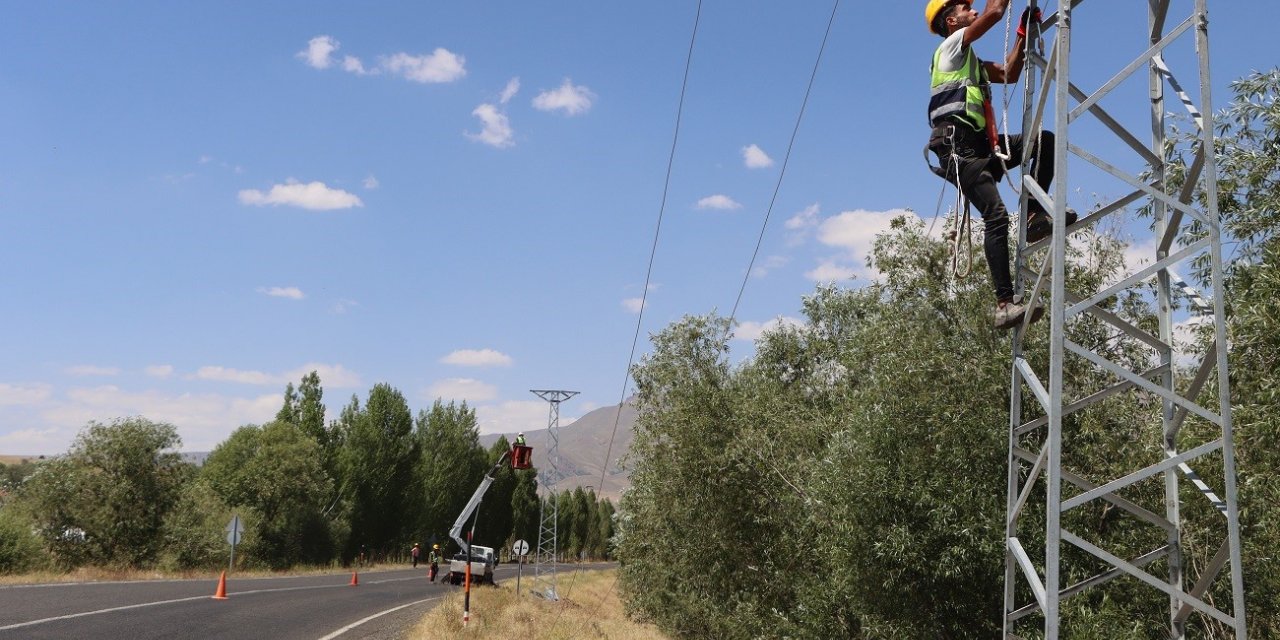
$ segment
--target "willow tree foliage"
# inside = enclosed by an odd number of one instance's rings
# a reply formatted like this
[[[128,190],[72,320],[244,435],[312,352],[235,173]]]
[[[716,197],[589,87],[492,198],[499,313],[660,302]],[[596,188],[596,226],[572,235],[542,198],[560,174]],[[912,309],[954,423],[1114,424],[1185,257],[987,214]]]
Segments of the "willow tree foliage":
[[[34,520],[34,525],[46,547],[60,563],[69,567],[87,563],[118,566],[146,566],[154,562],[161,550],[161,531],[166,517],[177,501],[182,485],[193,476],[190,466],[182,462],[177,451],[181,441],[174,426],[138,418],[118,419],[109,424],[92,422],[79,434],[66,454],[38,466],[34,474],[24,482],[19,499]]]
[[[880,279],[861,289],[822,287],[803,301],[805,323],[765,334],[751,359],[731,367],[725,320],[714,315],[686,317],[653,337],[653,350],[634,370],[640,412],[632,451],[634,488],[623,498],[622,583],[633,611],[677,637],[989,638],[999,634],[1002,605],[1009,368],[1009,338],[990,326],[991,296],[982,273],[958,282],[947,278],[946,246],[903,218],[876,242],[872,263]],[[1064,420],[1064,464],[1099,478],[1117,477],[1160,457],[1160,405],[1134,394],[1117,396]],[[1159,638],[1160,627],[1134,622],[1167,619],[1167,598],[1137,582],[1121,580],[1066,602],[1062,613],[1078,638]],[[1133,557],[1162,545],[1163,533],[1098,504],[1067,513],[1063,525],[1123,556]],[[1070,287],[1091,290],[1114,275],[1123,262],[1123,246],[1107,236],[1084,232],[1071,252]],[[1135,368],[1148,357],[1130,338],[1086,317],[1068,326],[1070,339]],[[1077,394],[1103,387],[1111,380],[1078,358],[1065,362],[1067,393]],[[1154,327],[1147,297],[1137,291],[1106,301],[1110,310],[1141,326]],[[1132,488],[1125,497],[1159,510],[1163,486],[1153,481]],[[1043,547],[1043,509],[1024,515],[1024,545]],[[1190,562],[1201,567],[1215,549],[1196,543],[1202,524],[1189,515]],[[1028,357],[1047,359],[1047,328],[1038,325],[1028,336]],[[1067,550],[1068,583],[1097,570]],[[1197,633],[1213,633],[1213,625],[1196,619]],[[1259,552],[1250,562],[1270,562]],[[1274,332],[1255,337],[1274,342]]]

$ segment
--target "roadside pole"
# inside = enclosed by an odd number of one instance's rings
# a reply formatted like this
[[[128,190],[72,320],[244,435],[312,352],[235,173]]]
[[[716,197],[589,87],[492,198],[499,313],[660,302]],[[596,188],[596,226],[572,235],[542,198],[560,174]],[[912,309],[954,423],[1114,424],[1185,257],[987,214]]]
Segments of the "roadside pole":
[[[515,542],[512,549],[513,553],[518,557],[518,569],[516,595],[519,596],[520,590],[520,584],[525,556],[529,548],[528,544],[525,540],[521,539]]]
[[[229,566],[229,570],[234,570],[234,555],[235,547],[243,535],[243,525],[237,513],[229,523],[226,528],[227,534],[226,538],[231,547]]]
[[[472,532],[468,532],[467,539],[467,544],[466,565],[464,583],[464,605],[463,626],[466,627],[469,621],[469,608],[470,596],[471,574],[471,565],[472,557],[471,553],[472,537]]]

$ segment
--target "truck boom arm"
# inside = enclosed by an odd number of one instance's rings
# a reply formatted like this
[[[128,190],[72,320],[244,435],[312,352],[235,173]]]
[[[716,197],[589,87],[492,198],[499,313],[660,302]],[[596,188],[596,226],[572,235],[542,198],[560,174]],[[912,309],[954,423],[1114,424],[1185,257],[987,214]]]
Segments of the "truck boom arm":
[[[503,453],[499,460],[488,472],[452,526],[449,533],[450,537],[456,541],[464,552],[469,551],[469,546],[460,535],[466,521],[478,507],[485,493],[494,480],[497,472],[506,462],[510,454],[509,450]]]

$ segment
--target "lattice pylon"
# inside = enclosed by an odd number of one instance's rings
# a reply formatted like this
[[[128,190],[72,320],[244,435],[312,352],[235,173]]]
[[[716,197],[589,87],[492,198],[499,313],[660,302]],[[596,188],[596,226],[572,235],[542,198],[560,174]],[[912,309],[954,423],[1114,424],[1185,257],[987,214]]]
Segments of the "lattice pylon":
[[[1029,178],[1025,157],[1020,205],[1035,197],[1054,217],[1054,236],[1029,247],[1020,231],[1017,274],[1028,301],[1049,307],[1049,355],[1024,353],[1025,325],[1014,332],[1011,389],[1004,615],[1004,637],[1011,638],[1040,618],[1045,640],[1057,640],[1063,635],[1061,602],[1118,578],[1135,580],[1169,596],[1168,610],[1145,628],[1167,630],[1170,638],[1184,640],[1188,618],[1195,613],[1212,619],[1244,640],[1246,628],[1223,298],[1223,256],[1218,206],[1206,1],[1149,0],[1143,51],[1091,94],[1072,82],[1072,19],[1082,0],[1063,0],[1043,24],[1052,47],[1046,59],[1034,37],[1028,57],[1024,131],[1034,132],[1050,121],[1056,134],[1057,179],[1050,195]],[[1155,223],[1150,244],[1151,262],[1133,268],[1118,281],[1085,293],[1068,288],[1067,236],[1124,211],[1133,202],[1149,207]],[[1123,400],[1160,402],[1160,432],[1143,433],[1152,446],[1143,466],[1117,475],[1104,469],[1110,461],[1084,461],[1064,450],[1064,421],[1078,412]],[[1068,194],[1075,190],[1067,164],[1073,155],[1089,171],[1114,178],[1127,194],[1109,200],[1067,229],[1064,224]],[[1144,67],[1148,81],[1150,143],[1144,143],[1102,104]],[[1109,550],[1105,532],[1088,526],[1080,512],[1097,505],[1150,529],[1154,549]],[[1203,351],[1187,359],[1175,333],[1175,310],[1181,298],[1213,327],[1213,339]],[[1135,290],[1154,277],[1159,336],[1151,333],[1111,303],[1115,296]],[[1196,135],[1186,154],[1193,159],[1176,181],[1171,173],[1167,146],[1177,142],[1166,109],[1182,107]],[[1132,155],[1112,160],[1084,148],[1085,137],[1071,134],[1080,119],[1108,129]],[[1185,534],[1191,514],[1213,524],[1204,564],[1192,563]],[[1135,348],[1123,358],[1099,344],[1086,343],[1073,328],[1088,321]],[[1179,265],[1197,257],[1208,265],[1209,300],[1193,291],[1175,272]],[[1186,93],[1173,71],[1171,59],[1180,53],[1197,64],[1198,95]],[[1064,388],[1064,366],[1069,362],[1075,372],[1086,370],[1099,382],[1094,388]],[[1023,541],[1042,535],[1025,522],[1035,509],[1043,518],[1043,554]],[[1190,17],[1171,24],[1172,5],[1193,4]],[[1130,3],[1092,3],[1088,9],[1104,12],[1125,11]],[[1201,238],[1186,234],[1193,220],[1206,231]],[[1175,46],[1193,39],[1194,56],[1177,50]],[[1027,356],[1048,363],[1047,371],[1033,368]],[[1211,469],[1215,487],[1196,472]],[[1095,54],[1105,57],[1124,47],[1117,45]],[[1153,491],[1145,482],[1161,481],[1163,490]],[[1213,588],[1222,596],[1215,601],[1205,596]],[[1082,468],[1064,468],[1064,457]],[[1205,392],[1210,381],[1216,382],[1216,393]],[[1097,184],[1089,184],[1088,192],[1103,192]],[[1097,16],[1114,24],[1114,16]]]
[[[540,499],[540,521],[538,545],[534,565],[534,592],[549,600],[559,600],[556,582],[557,575],[558,533],[558,502],[555,495],[555,486],[559,479],[559,404],[580,392],[561,390],[530,390],[549,403],[549,413],[547,435],[547,467],[539,472],[539,493],[551,503],[551,510],[546,510],[544,502]]]

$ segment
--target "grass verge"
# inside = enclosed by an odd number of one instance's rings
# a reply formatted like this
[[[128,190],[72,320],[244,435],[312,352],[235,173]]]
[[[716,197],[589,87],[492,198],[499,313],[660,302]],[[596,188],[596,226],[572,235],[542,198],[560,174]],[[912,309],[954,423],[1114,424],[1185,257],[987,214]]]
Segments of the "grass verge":
[[[454,590],[439,606],[433,608],[405,637],[409,640],[423,640],[464,635],[479,640],[518,638],[522,640],[576,640],[592,638],[607,638],[611,640],[669,640],[655,626],[631,621],[625,615],[615,584],[617,569],[604,571],[584,571],[572,579],[566,571],[559,581],[561,600],[550,602],[532,595],[528,589],[531,581],[523,581],[521,595],[516,597],[514,580],[507,579],[497,589],[486,586],[472,589],[470,621],[465,631],[462,626],[463,594],[461,589]]]

